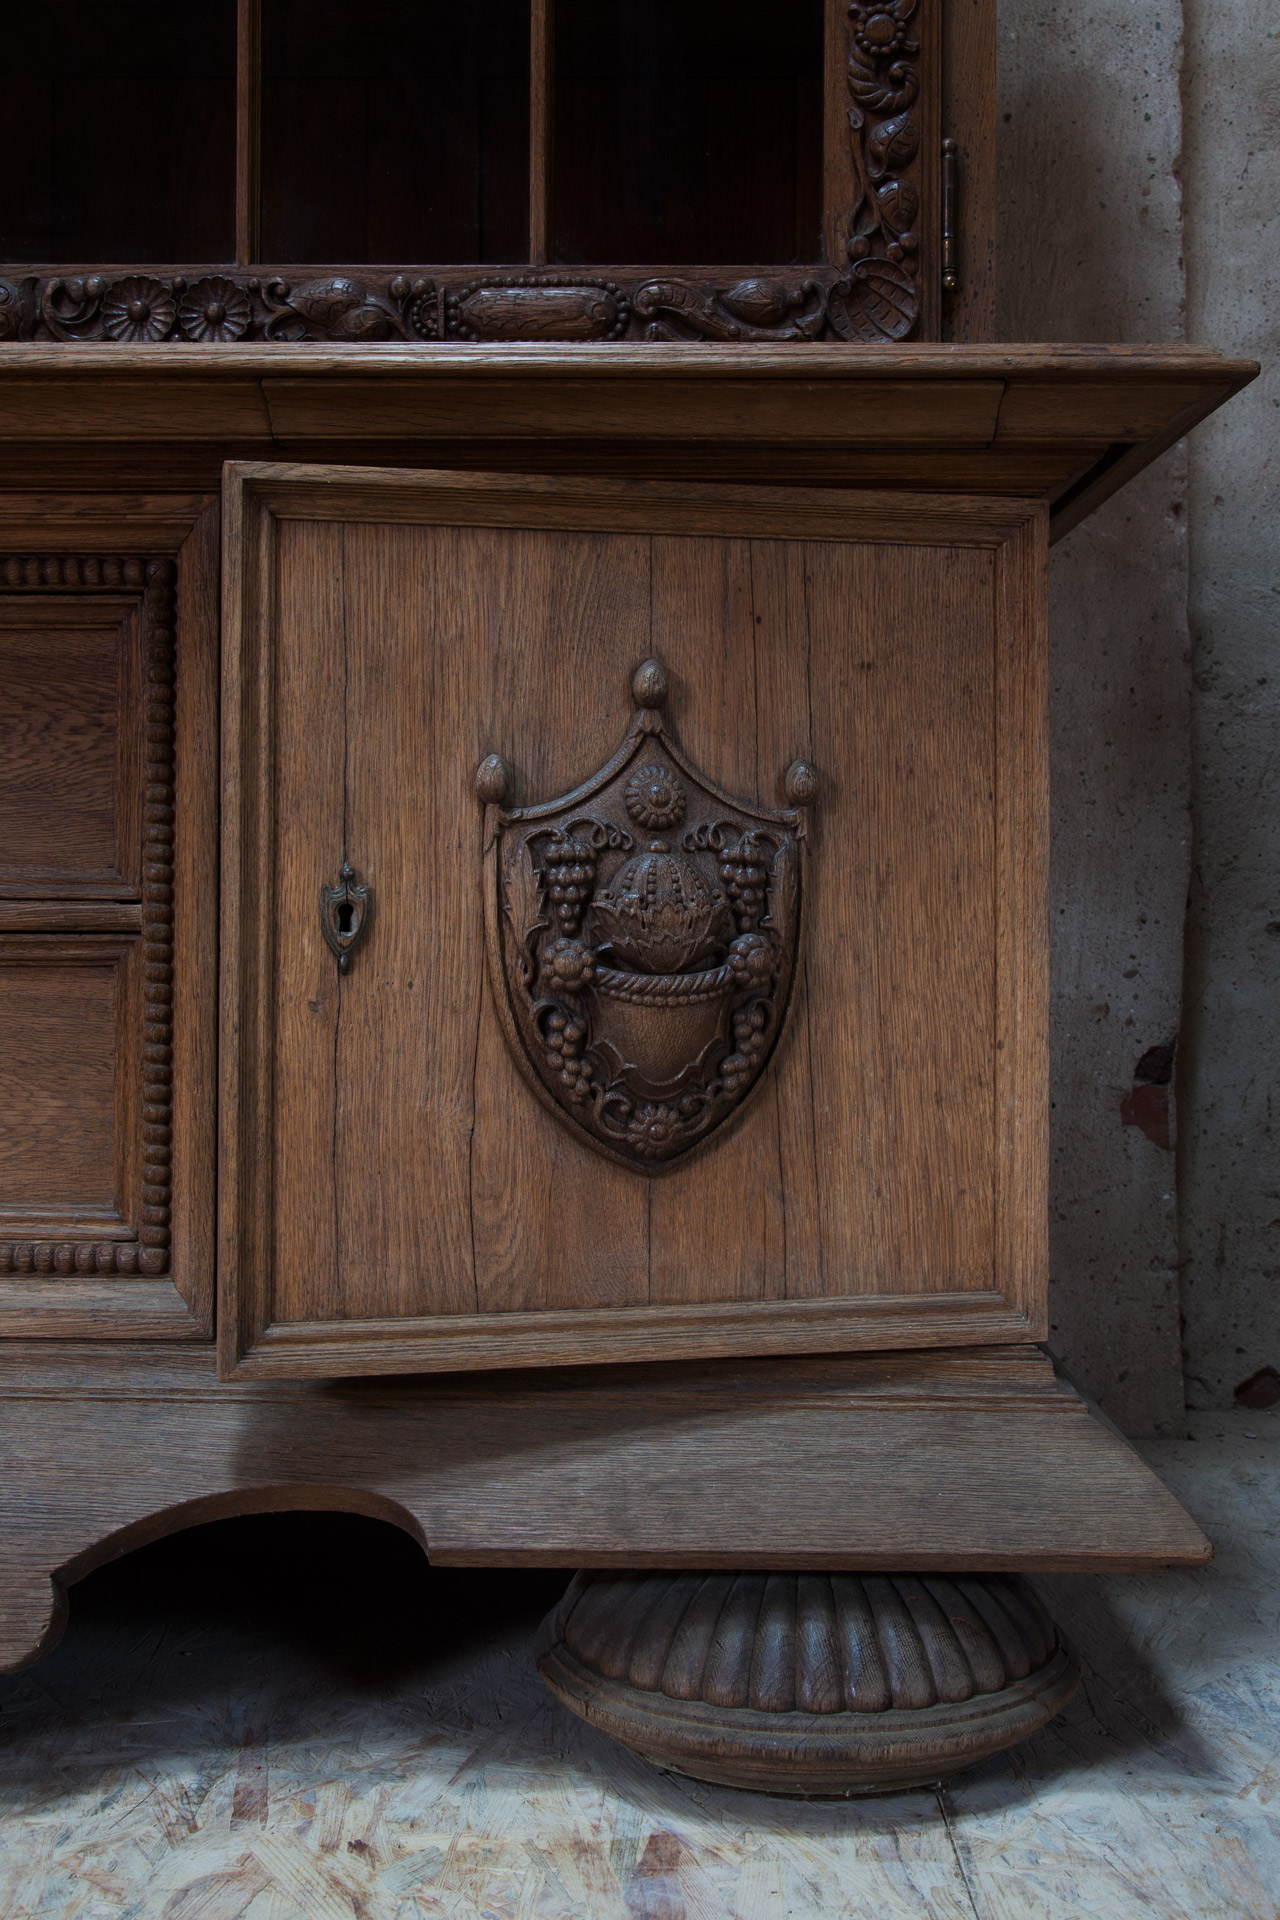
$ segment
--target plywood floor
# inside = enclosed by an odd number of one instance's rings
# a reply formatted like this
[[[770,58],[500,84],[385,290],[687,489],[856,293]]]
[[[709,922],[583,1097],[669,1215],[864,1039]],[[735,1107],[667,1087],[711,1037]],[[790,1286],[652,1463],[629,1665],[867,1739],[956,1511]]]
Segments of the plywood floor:
[[[1087,1686],[1067,1716],[1035,1740],[934,1793],[834,1805],[774,1801],[700,1786],[652,1771],[554,1707],[529,1669],[528,1639],[560,1576],[431,1572],[404,1539],[363,1520],[295,1515],[202,1529],[103,1571],[75,1591],[69,1634],[46,1663],[0,1682],[0,1916],[24,1920],[578,1920],[1126,1920],[1280,1916],[1280,1414],[1192,1416],[1192,1438],[1161,1444],[1150,1455],[1220,1546],[1204,1573],[1040,1583],[1083,1658]]]

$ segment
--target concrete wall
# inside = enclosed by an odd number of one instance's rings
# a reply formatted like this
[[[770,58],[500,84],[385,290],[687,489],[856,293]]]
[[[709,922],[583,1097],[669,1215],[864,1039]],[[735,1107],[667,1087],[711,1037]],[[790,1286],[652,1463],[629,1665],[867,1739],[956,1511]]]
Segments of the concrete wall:
[[[1129,1432],[1170,1430],[1182,1423],[1174,1161],[1167,1134],[1169,1089],[1135,1075],[1161,1076],[1160,1052],[1177,1034],[1190,843],[1188,564],[1185,452],[1176,449],[1056,548],[1053,561],[1053,1026],[1052,1345],[1074,1378]],[[1000,0],[1000,319],[1004,339],[1178,341],[1185,329],[1180,172],[1182,47],[1179,11],[1148,0]]]
[[[1192,1406],[1230,1405],[1232,1388],[1266,1365],[1280,1371],[1280,1161],[1276,1130],[1280,1072],[1280,13],[1275,0],[1183,0],[1188,44],[1184,76],[1185,221],[1189,335],[1262,360],[1263,377],[1190,441],[1190,600],[1194,677],[1192,711],[1194,852],[1182,1069],[1180,1165],[1187,1384]]]
[[[1229,1405],[1235,1384],[1280,1359],[1280,1183],[1274,1114],[1280,1055],[1280,190],[1280,16],[1271,0],[1000,0],[1002,338],[1201,342],[1264,359],[1264,379],[1071,536],[1054,555],[1053,1342],[1071,1373],[1125,1428],[1140,1433],[1178,1426],[1185,1393],[1178,1327],[1180,1272],[1187,1395],[1195,1406]],[[1168,1074],[1182,1011],[1177,1070]]]

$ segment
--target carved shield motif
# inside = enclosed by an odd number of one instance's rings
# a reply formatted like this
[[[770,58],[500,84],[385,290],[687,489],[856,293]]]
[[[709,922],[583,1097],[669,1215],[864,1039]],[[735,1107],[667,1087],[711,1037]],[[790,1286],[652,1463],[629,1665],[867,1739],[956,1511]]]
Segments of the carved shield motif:
[[[481,764],[476,791],[485,803],[486,935],[491,980],[509,1044],[526,1080],[559,1117],[595,1149],[645,1174],[661,1171],[702,1143],[740,1107],[764,1071],[782,1032],[793,992],[803,923],[805,812],[816,787],[811,767],[793,762],[783,784],[792,808],[779,811],[729,797],[698,772],[682,754],[661,715],[667,679],[659,662],[649,660],[634,675],[635,714],[620,749],[601,770],[569,795],[537,805],[506,809],[510,770],[496,755]]]

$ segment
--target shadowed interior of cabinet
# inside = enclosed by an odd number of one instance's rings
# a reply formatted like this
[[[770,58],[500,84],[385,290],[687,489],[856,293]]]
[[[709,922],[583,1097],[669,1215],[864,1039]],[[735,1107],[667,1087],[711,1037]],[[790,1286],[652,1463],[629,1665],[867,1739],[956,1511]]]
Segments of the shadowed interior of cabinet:
[[[275,696],[274,1318],[284,1321],[985,1290],[994,1286],[996,928],[993,556],[988,548],[283,520],[278,525]],[[471,781],[479,759],[498,751],[515,767],[521,804],[568,792],[615,749],[630,716],[629,676],[647,654],[663,659],[673,683],[669,717],[689,758],[731,793],[777,805],[783,768],[798,755],[815,760],[823,783],[813,817],[806,950],[789,1030],[747,1111],[690,1160],[652,1178],[609,1163],[573,1138],[531,1095],[507,1052],[485,972],[481,816]],[[370,932],[344,978],[322,938],[317,899],[347,859],[372,893]]]

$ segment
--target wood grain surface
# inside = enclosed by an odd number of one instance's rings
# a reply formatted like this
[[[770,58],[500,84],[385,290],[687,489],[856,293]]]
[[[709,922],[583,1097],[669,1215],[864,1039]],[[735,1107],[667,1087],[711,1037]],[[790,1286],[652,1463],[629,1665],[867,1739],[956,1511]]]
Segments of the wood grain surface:
[[[142,1143],[141,1012],[141,957],[135,936],[81,934],[5,937],[0,944],[0,1239],[47,1241],[137,1236]]]
[[[1188,348],[954,343],[946,346],[676,345],[658,342],[636,346],[238,346],[90,347],[0,345],[0,484],[25,487],[211,488],[226,458],[294,457],[408,465],[495,467],[983,492],[1048,498],[1057,537],[1257,374],[1256,364]]]
[[[136,896],[140,882],[141,814],[140,773],[144,722],[142,640],[136,596],[0,594],[0,673],[5,687],[6,745],[0,769],[0,895],[40,898],[52,895],[107,898]]]
[[[0,1350],[0,1444],[9,1465],[0,1503],[0,1667],[32,1659],[61,1630],[50,1575],[62,1585],[147,1539],[226,1514],[312,1507],[367,1513],[409,1530],[437,1564],[921,1570],[1135,1567],[1206,1559],[1205,1538],[1122,1439],[1094,1419],[1033,1349],[537,1372],[429,1382],[269,1383],[217,1381],[211,1354],[160,1347],[14,1346]]]
[[[430,1568],[412,1540],[357,1517],[271,1515],[186,1534],[104,1569],[71,1593],[71,1628],[46,1664],[1,1681],[0,1911],[47,1920],[81,1920],[86,1907],[154,1915],[324,1920],[430,1920],[486,1914],[511,1920],[982,1920],[1165,1920],[1254,1920],[1273,1914],[1280,1869],[1275,1762],[1280,1730],[1274,1675],[1280,1619],[1280,1412],[1191,1414],[1185,1436],[1145,1446],[1146,1457],[1212,1525],[1221,1550],[1212,1565],[1152,1573],[1035,1578],[1081,1664],[1086,1684],[1060,1719],[1015,1750],[934,1790],[852,1802],[778,1802],[660,1774],[556,1705],[540,1683],[530,1657],[537,1620],[564,1587],[564,1573]]]
[[[989,341],[996,337],[997,241],[997,10],[986,0],[947,0],[942,19],[942,134],[957,141],[959,167],[957,232],[959,288],[943,301],[943,338],[956,341]]]
[[[887,1303],[921,1295],[902,1340],[951,1342],[970,1293],[1017,1339],[1043,1315],[1043,687],[1040,516],[1003,504],[470,478],[253,468],[229,478],[227,712],[225,910],[224,1278],[230,1366],[252,1347],[274,1372],[286,1366],[291,1326],[299,1370],[378,1364],[402,1318],[405,1365],[508,1364],[539,1360],[650,1352],[793,1346],[817,1323],[836,1342],[893,1338]],[[627,720],[630,671],[656,651],[672,673],[672,720],[691,759],[727,790],[773,803],[781,770],[799,754],[820,767],[806,966],[794,1023],[760,1099],[709,1150],[656,1181],[600,1161],[530,1099],[504,1047],[484,974],[475,764],[501,749],[530,801],[572,789],[610,754]],[[373,895],[371,931],[345,977],[321,937],[317,894],[347,859]],[[1018,1118],[1019,1177],[996,1198],[996,1141]]]
[[[201,498],[0,495],[0,648],[13,727],[0,786],[0,1066],[4,1137],[0,1216],[0,1338],[206,1338],[211,1334],[216,874],[216,523]]]

